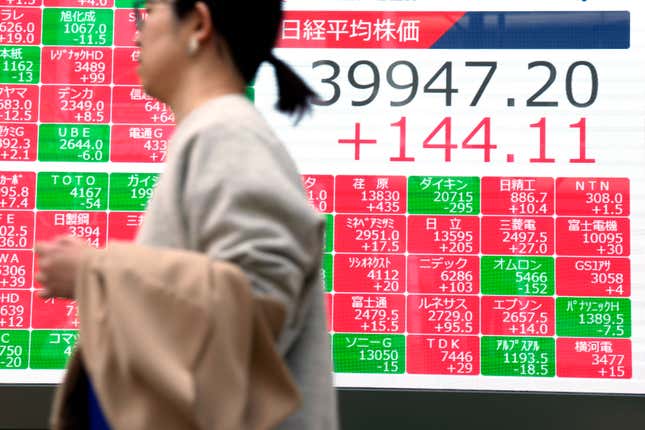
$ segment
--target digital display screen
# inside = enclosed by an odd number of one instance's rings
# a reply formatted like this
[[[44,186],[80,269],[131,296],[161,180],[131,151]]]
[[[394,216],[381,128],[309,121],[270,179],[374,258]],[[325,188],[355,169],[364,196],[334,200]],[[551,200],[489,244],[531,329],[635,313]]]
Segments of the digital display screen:
[[[315,107],[299,124],[276,112],[277,89],[271,65],[263,65],[247,94],[275,128],[298,164],[309,200],[327,219],[322,273],[337,387],[621,393],[645,393],[645,212],[637,202],[645,199],[645,8],[626,1],[511,2],[500,0],[455,0],[446,5],[423,0],[287,0],[275,54],[293,67],[320,95]],[[137,78],[134,13],[129,0],[0,0],[0,383],[57,383],[76,341],[78,321],[74,302],[39,298],[33,243],[67,233],[84,238],[95,247],[134,238],[146,205],[161,172],[174,125],[171,109],[143,93]]]

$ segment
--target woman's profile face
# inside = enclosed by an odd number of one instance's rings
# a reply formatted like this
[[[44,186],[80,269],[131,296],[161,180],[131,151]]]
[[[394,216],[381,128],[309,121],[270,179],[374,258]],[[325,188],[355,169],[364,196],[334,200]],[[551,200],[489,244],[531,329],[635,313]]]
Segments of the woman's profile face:
[[[182,22],[176,18],[173,9],[173,0],[145,0],[145,13],[138,20],[138,35],[135,40],[137,45],[140,49],[139,64],[137,71],[146,93],[163,101],[167,100],[168,95],[172,93],[180,82],[179,74],[186,58],[186,43],[181,36],[181,30]]]

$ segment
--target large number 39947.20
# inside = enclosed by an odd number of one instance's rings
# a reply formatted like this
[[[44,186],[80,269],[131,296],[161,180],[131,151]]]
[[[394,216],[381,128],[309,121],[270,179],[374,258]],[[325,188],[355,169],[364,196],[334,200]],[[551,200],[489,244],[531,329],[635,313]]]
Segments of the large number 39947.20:
[[[565,83],[566,98],[573,107],[583,108],[591,106],[596,100],[598,93],[598,74],[594,65],[587,61],[576,61],[567,68]],[[391,100],[390,105],[394,107],[404,106],[413,101],[419,92],[419,73],[417,68],[411,61],[401,60],[390,63],[385,73],[386,82],[392,88],[400,91],[407,90],[407,96],[399,100]],[[381,90],[381,74],[376,64],[368,60],[360,60],[351,64],[347,70],[347,82],[354,88],[360,90],[370,90],[369,95],[361,100],[352,100],[351,105],[356,107],[365,106],[373,102]],[[444,106],[453,106],[453,95],[461,92],[453,84],[453,61],[447,61],[435,72],[423,86],[423,93],[436,94],[444,94]],[[557,79],[557,69],[553,63],[546,61],[535,61],[528,64],[528,70],[539,68],[547,68],[548,74],[546,82],[526,99],[526,107],[557,107],[560,102],[552,100],[539,100]],[[319,60],[312,63],[312,68],[316,69],[324,67],[329,68],[331,72],[329,76],[321,78],[321,82],[332,89],[329,97],[316,100],[315,104],[322,106],[329,106],[338,102],[341,96],[341,85],[338,81],[341,73],[341,66],[333,60]],[[488,69],[469,104],[472,107],[477,106],[486,89],[491,82],[498,68],[498,63],[494,61],[466,61],[465,68],[483,68]],[[588,72],[590,81],[589,93],[585,100],[578,100],[574,94],[574,76],[575,72],[583,73],[584,69]]]

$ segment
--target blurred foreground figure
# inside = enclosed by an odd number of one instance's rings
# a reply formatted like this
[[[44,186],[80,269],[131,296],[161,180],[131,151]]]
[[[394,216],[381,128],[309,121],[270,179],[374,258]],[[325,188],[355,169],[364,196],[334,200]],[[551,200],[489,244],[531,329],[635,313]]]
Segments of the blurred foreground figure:
[[[174,429],[309,429],[332,430],[338,427],[320,273],[324,220],[308,205],[295,164],[261,115],[243,95],[264,60],[274,65],[279,88],[279,110],[300,116],[308,110],[313,93],[285,64],[273,56],[272,50],[282,16],[280,0],[247,3],[221,0],[149,0],[145,5],[145,19],[137,12],[139,62],[138,72],[146,92],[171,106],[178,121],[164,172],[149,204],[136,244],[110,244],[106,250],[94,250],[81,241],[63,237],[37,246],[41,282],[46,296],[76,298],[80,318],[79,347],[71,360],[65,381],[57,393],[52,418],[53,428]]]

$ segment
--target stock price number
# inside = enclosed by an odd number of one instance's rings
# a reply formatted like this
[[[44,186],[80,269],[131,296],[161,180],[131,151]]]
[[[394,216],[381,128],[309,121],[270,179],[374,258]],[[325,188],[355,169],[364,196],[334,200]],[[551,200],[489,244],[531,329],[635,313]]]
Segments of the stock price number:
[[[411,61],[400,60],[391,63],[385,71],[385,80],[388,86],[401,94],[401,98],[389,100],[390,107],[406,106],[420,94],[442,94],[445,106],[453,106],[453,97],[461,91],[453,85],[453,61],[447,61],[437,69],[427,81],[421,81],[418,69]],[[566,99],[573,107],[584,108],[591,106],[597,99],[599,86],[598,73],[594,65],[587,61],[575,61],[566,69],[565,86]],[[365,92],[365,96],[357,100],[351,100],[351,105],[359,107],[371,104],[379,95],[383,73],[374,62],[367,60],[359,60],[350,65],[346,73],[347,81],[354,89]],[[322,93],[328,96],[314,102],[321,106],[332,106],[340,100],[344,81],[341,77],[341,67],[336,61],[324,59],[312,63],[312,69],[322,71],[321,83],[326,86]],[[537,86],[525,102],[527,107],[557,107],[560,102],[549,98],[546,93],[556,81],[558,73],[556,66],[549,61],[534,61],[528,64],[528,70],[537,70],[542,69],[547,72],[544,82]],[[495,61],[468,61],[463,64],[468,69],[484,69],[484,75],[474,93],[469,99],[469,106],[473,107],[477,106],[489,85],[493,80],[499,64]],[[581,97],[574,87],[577,80],[573,77],[579,73],[586,73],[590,80],[590,88],[585,96]],[[515,105],[515,98],[509,97],[506,102],[509,107]]]

